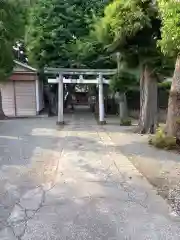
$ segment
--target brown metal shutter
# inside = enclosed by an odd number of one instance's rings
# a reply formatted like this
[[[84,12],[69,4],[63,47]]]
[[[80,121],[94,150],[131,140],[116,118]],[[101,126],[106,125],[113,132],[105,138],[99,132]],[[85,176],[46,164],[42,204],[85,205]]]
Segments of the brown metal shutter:
[[[3,112],[4,110],[5,115],[10,117],[15,116],[15,106],[14,89],[13,83],[14,82],[10,81],[6,83],[1,85],[2,102]]]
[[[19,116],[32,116],[36,115],[36,105],[35,86],[35,81],[15,81],[15,85],[16,103],[16,115]]]

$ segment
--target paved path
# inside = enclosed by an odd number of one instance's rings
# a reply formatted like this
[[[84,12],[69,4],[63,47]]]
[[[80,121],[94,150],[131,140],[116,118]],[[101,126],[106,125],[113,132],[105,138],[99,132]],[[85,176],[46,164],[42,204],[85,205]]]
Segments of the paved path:
[[[132,165],[124,155],[120,152],[118,147],[96,122],[90,114],[68,117],[68,124],[64,127],[57,130],[54,124],[56,119],[38,119],[9,121],[4,123],[0,123],[0,143],[1,159],[0,202],[1,222],[0,240],[90,240],[126,240],[135,239],[139,240],[180,239],[180,223],[178,219],[174,219],[170,214],[168,206],[162,198],[158,196],[154,190]]]
[[[149,181],[154,187],[155,185],[159,194],[164,198],[168,200],[172,207],[175,212],[180,215],[180,155],[176,152],[161,150],[153,147],[147,144],[149,139],[148,135],[141,135],[133,132],[137,127],[136,125],[129,127],[123,127],[118,125],[118,117],[112,116],[108,116],[107,120],[108,124],[102,127],[107,133],[116,145],[121,152],[126,156]]]

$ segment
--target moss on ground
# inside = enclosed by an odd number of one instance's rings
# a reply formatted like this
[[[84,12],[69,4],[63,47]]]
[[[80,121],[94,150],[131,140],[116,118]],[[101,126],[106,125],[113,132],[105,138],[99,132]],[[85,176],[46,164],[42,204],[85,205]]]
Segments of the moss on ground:
[[[167,136],[165,133],[163,128],[158,128],[154,136],[151,136],[149,140],[149,144],[161,149],[172,150],[173,150],[177,149],[176,138],[171,136]]]

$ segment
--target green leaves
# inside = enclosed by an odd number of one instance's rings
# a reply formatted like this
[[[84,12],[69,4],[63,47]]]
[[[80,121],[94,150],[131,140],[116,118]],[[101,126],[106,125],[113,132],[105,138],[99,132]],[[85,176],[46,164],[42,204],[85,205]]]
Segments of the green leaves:
[[[29,20],[26,37],[26,41],[28,46],[29,57],[31,62],[35,63],[38,67],[43,67],[46,65],[51,66],[55,66],[68,67],[75,61],[73,51],[72,42],[74,43],[76,40],[88,35],[89,31],[89,26],[93,20],[93,16],[96,12],[100,10],[103,1],[89,0],[40,0],[35,4],[34,4],[30,13]],[[84,50],[84,47],[80,49],[86,52],[87,46]],[[77,43],[77,48],[79,48],[79,43]],[[73,63],[74,64],[78,65],[78,63]],[[81,44],[84,46],[84,43]]]
[[[137,81],[137,79],[135,75],[127,71],[123,70],[122,70],[116,75],[112,77],[114,78],[112,78],[110,83],[110,87],[113,92],[119,92],[123,93],[127,91],[128,89],[134,85],[136,85]]]
[[[116,62],[113,60],[111,55],[105,51],[103,45],[97,41],[95,37],[92,32],[90,34],[80,39],[78,39],[74,40],[70,45],[69,43],[69,52],[70,56],[69,58],[71,62],[71,66],[73,67],[77,67],[82,68],[82,67],[91,68],[112,68],[116,67]]]
[[[23,21],[20,13],[21,5],[18,5],[19,1],[11,0],[1,0],[0,3],[0,53],[1,51],[0,58],[0,76],[1,80],[8,77],[8,76],[11,72],[13,68],[13,46],[15,42],[21,35],[23,31]]]
[[[179,1],[169,0],[159,0],[158,2],[159,10],[161,15],[162,21],[161,35],[162,39],[158,42],[160,46],[162,51],[165,55],[176,56],[180,53],[180,3]]]
[[[132,57],[136,60],[143,61],[148,57],[153,57],[156,46],[157,39],[161,38],[160,37],[160,23],[156,6],[153,1],[147,0],[142,1],[138,0],[115,0],[106,7],[105,11],[104,16],[100,21],[95,27],[98,40],[104,44],[108,48],[110,52],[115,52],[119,51],[126,61],[131,61]],[[135,63],[138,64],[138,62]]]

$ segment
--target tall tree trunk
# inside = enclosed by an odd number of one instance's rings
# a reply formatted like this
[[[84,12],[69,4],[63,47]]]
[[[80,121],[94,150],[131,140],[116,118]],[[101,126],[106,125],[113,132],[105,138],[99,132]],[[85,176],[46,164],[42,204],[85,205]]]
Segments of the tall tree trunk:
[[[126,93],[119,93],[119,111],[120,123],[127,119],[127,104]]]
[[[1,88],[0,89],[0,120],[2,120],[6,118],[5,114],[4,114],[2,105],[2,101]]]
[[[139,127],[140,133],[144,134],[145,133],[154,133],[157,126],[157,80],[149,67],[147,65],[143,67],[140,82],[140,108]]]
[[[168,111],[167,117],[166,128],[167,135],[172,136],[178,137],[180,140],[180,56],[178,56],[176,62],[173,79],[172,82],[169,98]]]

